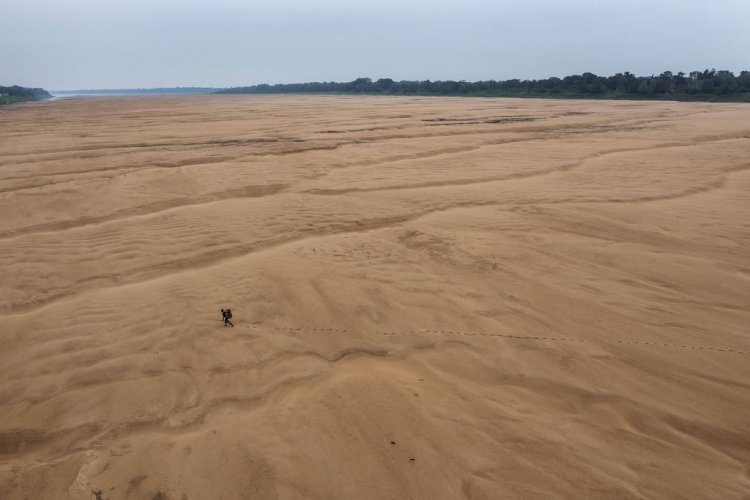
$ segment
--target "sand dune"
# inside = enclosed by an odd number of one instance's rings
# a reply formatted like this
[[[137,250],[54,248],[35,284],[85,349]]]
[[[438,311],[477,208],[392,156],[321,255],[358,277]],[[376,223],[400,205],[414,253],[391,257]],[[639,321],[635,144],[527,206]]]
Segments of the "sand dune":
[[[549,498],[748,498],[750,487],[750,107],[730,104],[328,96],[203,96],[72,99],[0,109],[0,498]],[[232,307],[236,328],[223,328],[218,310]]]

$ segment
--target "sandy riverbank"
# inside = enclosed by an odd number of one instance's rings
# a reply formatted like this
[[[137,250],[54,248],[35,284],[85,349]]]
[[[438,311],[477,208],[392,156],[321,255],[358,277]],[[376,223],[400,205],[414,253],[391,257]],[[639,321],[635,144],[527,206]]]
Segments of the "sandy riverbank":
[[[194,96],[66,99],[14,107],[0,114],[0,492],[3,498],[118,498],[344,498],[642,498],[745,498],[750,488],[750,106],[700,103],[326,96]],[[221,327],[219,308],[232,307],[236,328]]]

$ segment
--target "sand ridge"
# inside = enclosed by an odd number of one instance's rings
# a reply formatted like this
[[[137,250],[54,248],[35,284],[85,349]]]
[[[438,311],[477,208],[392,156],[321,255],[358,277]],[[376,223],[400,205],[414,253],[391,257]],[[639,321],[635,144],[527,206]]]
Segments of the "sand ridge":
[[[742,498],[750,494],[750,384],[750,218],[750,130],[747,105],[694,103],[347,96],[202,96],[72,99],[7,108],[0,112],[0,341],[0,497],[13,498],[151,498],[291,498],[706,497]],[[231,306],[237,327],[223,328],[219,308]]]

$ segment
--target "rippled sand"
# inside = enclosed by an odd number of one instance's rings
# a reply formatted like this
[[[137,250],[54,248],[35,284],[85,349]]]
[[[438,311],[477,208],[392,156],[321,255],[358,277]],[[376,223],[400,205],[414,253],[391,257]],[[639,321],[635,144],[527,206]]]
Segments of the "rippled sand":
[[[5,498],[247,498],[641,498],[745,498],[750,496],[750,113],[749,105],[651,102],[319,96],[205,96],[187,97],[73,99],[3,108],[0,114],[0,495]],[[223,328],[218,309],[233,309],[236,328]]]

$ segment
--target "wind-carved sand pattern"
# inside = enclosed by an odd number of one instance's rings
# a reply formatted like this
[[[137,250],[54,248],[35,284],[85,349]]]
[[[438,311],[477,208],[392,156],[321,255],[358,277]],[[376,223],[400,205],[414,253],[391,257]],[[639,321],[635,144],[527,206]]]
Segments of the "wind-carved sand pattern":
[[[750,496],[750,195],[750,108],[741,104],[334,96],[205,96],[188,97],[72,99],[0,109],[0,498],[550,498],[742,498]],[[218,309],[229,306],[236,326],[223,327]]]

